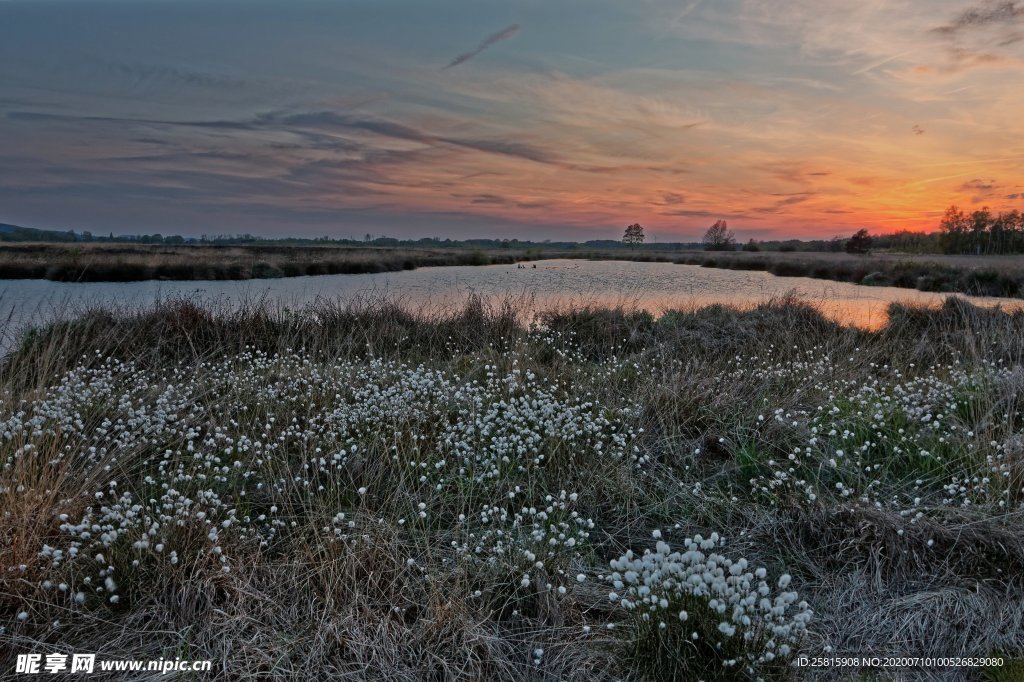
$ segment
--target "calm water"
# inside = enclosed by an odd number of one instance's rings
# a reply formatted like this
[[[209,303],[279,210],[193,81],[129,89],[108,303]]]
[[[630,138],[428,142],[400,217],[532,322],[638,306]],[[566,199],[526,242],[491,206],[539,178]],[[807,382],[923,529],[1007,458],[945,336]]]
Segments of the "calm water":
[[[450,306],[475,293],[490,297],[525,296],[535,310],[581,302],[642,307],[656,314],[671,308],[686,308],[719,302],[745,308],[772,297],[792,293],[819,307],[823,313],[842,322],[871,328],[884,323],[886,306],[893,301],[938,305],[946,295],[890,287],[871,287],[807,278],[777,277],[764,272],[727,270],[675,264],[608,261],[548,260],[520,269],[513,265],[440,267],[390,273],[287,278],[275,280],[105,283],[61,283],[42,280],[0,280],[0,347],[8,347],[20,328],[69,315],[89,305],[134,306],[168,298],[193,297],[225,307],[263,298],[280,305],[298,306],[318,299],[389,296],[416,308]],[[1024,306],[1022,300],[972,297],[974,303],[1016,308]]]

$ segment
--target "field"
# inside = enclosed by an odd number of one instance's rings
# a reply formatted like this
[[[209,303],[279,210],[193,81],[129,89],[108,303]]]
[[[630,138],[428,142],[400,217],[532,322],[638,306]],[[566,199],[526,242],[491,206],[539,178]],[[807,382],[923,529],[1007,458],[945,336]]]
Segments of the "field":
[[[1001,670],[947,670],[922,679],[1019,680],[1024,647],[1024,313],[981,310],[953,297],[939,311],[892,307],[888,326],[873,332],[838,326],[797,301],[779,300],[744,313],[718,306],[654,317],[634,310],[578,309],[547,315],[540,326],[524,328],[514,303],[473,300],[460,310],[426,319],[388,303],[328,304],[298,312],[260,307],[214,312],[185,300],[116,315],[101,310],[30,333],[0,369],[0,670],[20,651],[90,651],[102,657],[213,659],[213,678],[486,679],[801,679],[810,674],[791,667],[797,655],[1003,656]]]
[[[270,245],[247,246],[22,243],[0,245],[0,279],[35,278],[69,282],[163,280],[242,280],[310,275],[385,272],[432,266],[506,264],[529,259],[553,258],[658,261],[736,269],[761,270],[777,275],[809,277],[872,285],[989,296],[1024,297],[1024,256],[956,256],[880,253],[864,256],[830,252],[740,252],[672,251],[649,249],[589,250],[583,244],[577,249],[507,249],[374,247]]]
[[[523,259],[523,253],[472,249],[433,249],[330,246],[249,246],[117,244],[88,243],[80,244],[25,243],[21,244],[0,244],[0,279],[43,279],[70,282],[164,280],[240,280],[315,275],[368,273],[405,270],[428,266],[510,263]]]

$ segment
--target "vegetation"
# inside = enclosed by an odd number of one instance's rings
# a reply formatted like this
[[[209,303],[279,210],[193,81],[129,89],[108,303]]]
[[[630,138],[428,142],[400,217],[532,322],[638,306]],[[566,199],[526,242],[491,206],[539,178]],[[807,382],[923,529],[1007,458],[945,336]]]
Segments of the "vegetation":
[[[645,238],[644,229],[640,224],[635,223],[626,227],[622,241],[625,244],[629,245],[631,248],[643,243]]]
[[[877,286],[889,286],[929,291],[1000,297],[1024,297],[1024,263],[1014,257],[996,261],[994,257],[917,257],[908,255],[880,254],[867,257],[860,255],[793,253],[789,254],[729,252],[712,255],[695,252],[675,255],[671,262],[740,270],[762,270],[778,276],[808,277]]]
[[[733,251],[736,247],[736,240],[734,234],[728,228],[726,220],[718,220],[706,231],[703,241],[704,249],[710,251]]]
[[[867,254],[871,249],[873,240],[867,229],[860,229],[846,242],[845,249],[847,253],[856,254]]]
[[[979,254],[993,254],[1024,253],[1024,215],[1017,211],[994,215],[986,208],[966,214],[955,206],[951,206],[946,212],[940,224],[940,242],[944,253]]]
[[[69,282],[163,280],[241,280],[314,275],[371,273],[414,269],[419,267],[511,263],[530,258],[531,252],[475,249],[399,249],[372,247],[298,246],[177,246],[86,244],[81,245],[17,244],[0,248],[0,278],[9,279],[33,278]]]
[[[216,678],[343,676],[376,679],[785,679],[796,654],[935,656],[1024,656],[1024,406],[1024,314],[980,309],[954,298],[938,311],[892,306],[888,326],[873,332],[838,326],[805,305],[782,299],[743,313],[723,306],[671,312],[658,319],[642,311],[580,308],[547,313],[531,330],[515,301],[483,302],[431,316],[384,302],[213,311],[192,301],[167,302],[148,310],[91,313],[30,332],[0,367],[0,664],[10,671],[15,654],[44,648],[95,651],[102,658],[213,658]]]

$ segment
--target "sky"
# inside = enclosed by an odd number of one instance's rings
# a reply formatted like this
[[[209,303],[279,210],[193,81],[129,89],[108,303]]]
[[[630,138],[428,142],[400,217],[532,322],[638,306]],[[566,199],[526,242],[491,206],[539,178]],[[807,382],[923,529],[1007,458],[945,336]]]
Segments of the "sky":
[[[572,239],[619,238],[628,223],[644,224],[650,241],[692,241],[717,219],[726,219],[739,238],[829,238],[855,231],[934,230],[946,206],[1024,210],[1024,1],[934,0],[476,0],[0,0],[0,222],[98,233],[239,234],[282,236]]]

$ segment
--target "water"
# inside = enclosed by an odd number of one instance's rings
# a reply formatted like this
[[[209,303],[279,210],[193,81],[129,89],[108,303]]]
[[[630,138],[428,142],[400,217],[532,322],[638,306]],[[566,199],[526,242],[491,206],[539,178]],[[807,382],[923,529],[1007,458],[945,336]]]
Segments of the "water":
[[[689,308],[717,302],[746,308],[776,296],[793,294],[818,307],[825,315],[842,322],[872,329],[884,323],[887,304],[895,301],[938,306],[948,295],[888,287],[870,287],[810,278],[778,277],[762,271],[737,271],[676,264],[611,261],[549,260],[519,268],[515,265],[437,267],[391,273],[284,278],[276,280],[101,283],[63,283],[40,280],[0,280],[0,349],[7,349],[25,325],[37,325],[93,305],[140,306],[159,300],[185,296],[229,307],[264,298],[273,303],[295,307],[320,299],[388,296],[416,308],[454,306],[473,293],[491,297],[526,297],[535,311],[579,303],[634,306],[659,314],[670,308]],[[1024,300],[970,297],[976,305],[1000,305],[1007,309],[1024,307]]]

